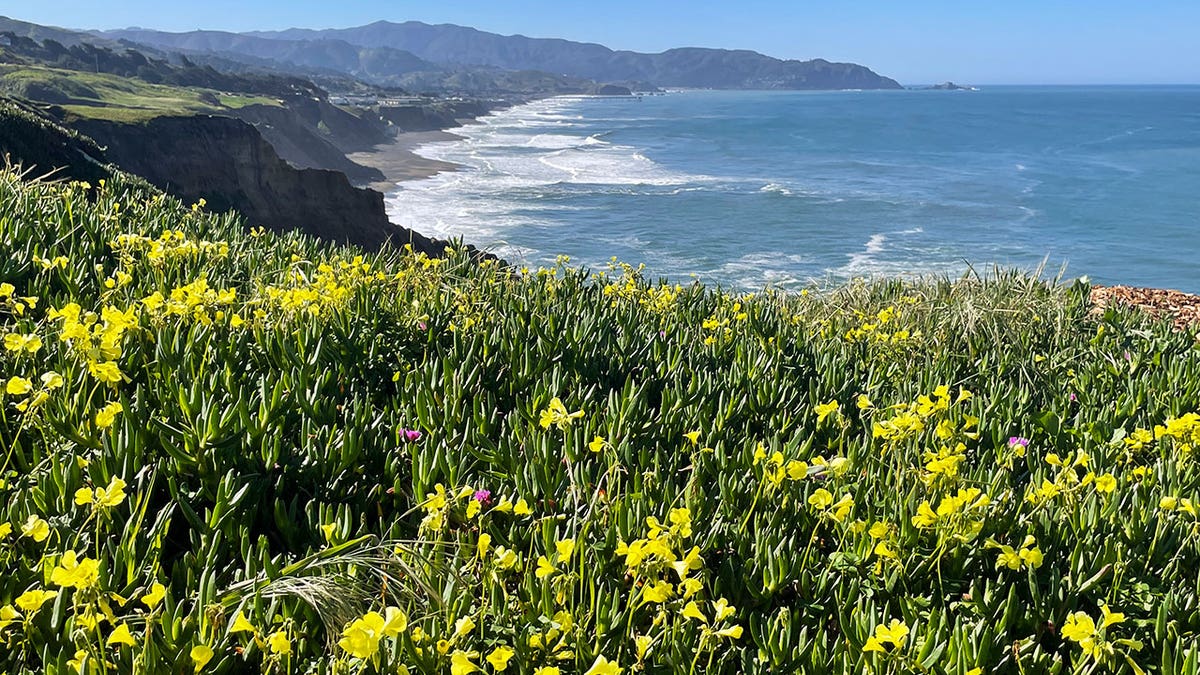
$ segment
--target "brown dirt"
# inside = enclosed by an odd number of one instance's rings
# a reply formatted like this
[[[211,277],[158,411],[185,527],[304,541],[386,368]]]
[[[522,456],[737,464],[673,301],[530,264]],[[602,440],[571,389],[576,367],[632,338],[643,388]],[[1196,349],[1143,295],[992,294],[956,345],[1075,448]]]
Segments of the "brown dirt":
[[[1125,305],[1139,308],[1156,317],[1167,316],[1171,318],[1176,328],[1182,330],[1195,327],[1200,321],[1200,296],[1173,290],[1124,286],[1092,286],[1091,299],[1095,311],[1101,311],[1111,305]]]

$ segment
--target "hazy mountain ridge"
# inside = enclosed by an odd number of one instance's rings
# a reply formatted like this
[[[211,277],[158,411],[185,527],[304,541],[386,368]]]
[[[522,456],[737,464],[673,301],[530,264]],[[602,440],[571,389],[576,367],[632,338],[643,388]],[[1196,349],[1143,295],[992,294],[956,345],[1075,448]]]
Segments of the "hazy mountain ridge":
[[[172,33],[143,29],[108,31],[104,35],[114,35],[126,40],[158,47],[178,50],[240,55],[309,67],[367,74],[396,75],[414,71],[437,70],[439,66],[424,60],[407,51],[389,48],[363,48],[340,39],[288,40],[269,39],[248,35],[217,31],[197,31],[185,33]]]
[[[829,62],[822,59],[806,61],[782,60],[752,51],[686,47],[655,54],[613,50],[600,44],[575,42],[561,39],[501,35],[450,24],[432,25],[419,22],[394,23],[382,21],[359,27],[342,29],[295,29],[241,33],[196,32],[188,33],[167,33],[137,29],[103,32],[104,36],[132,40],[164,47],[243,53],[313,66],[352,62],[350,47],[359,47],[360,74],[378,78],[457,67],[482,66],[517,71],[537,71],[604,82],[648,82],[657,86],[738,89],[900,89],[899,83],[858,64]],[[386,50],[375,54],[377,65],[368,72],[363,66],[363,50]],[[340,62],[335,54],[345,54]]]
[[[357,46],[340,39],[320,38],[309,40],[277,40],[242,34],[218,31],[196,31],[185,33],[173,33],[143,29],[127,29],[97,34],[154,49],[185,53],[191,56],[205,54],[245,63],[259,69],[271,65],[280,70],[317,78],[319,73],[349,76],[378,86],[399,88],[410,91],[430,91],[460,95],[545,95],[590,93],[600,86],[590,79],[534,70],[516,70],[484,65],[436,64],[422,59],[407,51],[384,46]]]
[[[365,47],[387,46],[405,50],[432,62],[489,65],[503,68],[540,70],[606,81],[648,81],[659,86],[731,88],[901,88],[898,83],[857,64],[828,62],[820,59],[809,61],[781,60],[749,50],[732,50],[691,47],[673,49],[657,54],[613,50],[600,44],[575,42],[556,38],[531,38],[521,35],[505,36],[451,24],[433,25],[413,21],[401,23],[381,21],[357,28],[316,30],[296,29],[275,32],[263,31],[247,34],[272,39],[338,39]]]

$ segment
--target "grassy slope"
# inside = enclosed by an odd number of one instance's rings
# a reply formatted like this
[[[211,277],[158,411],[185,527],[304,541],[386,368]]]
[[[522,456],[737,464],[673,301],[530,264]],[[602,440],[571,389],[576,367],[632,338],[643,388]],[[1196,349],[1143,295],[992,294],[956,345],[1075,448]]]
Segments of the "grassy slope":
[[[817,295],[736,297],[712,290],[649,285],[620,267],[601,280],[566,266],[527,274],[385,253],[368,259],[295,236],[252,236],[234,218],[205,215],[121,179],[102,188],[22,183],[0,174],[0,282],[14,285],[14,297],[0,300],[1,332],[41,337],[40,350],[0,355],[0,379],[29,378],[32,390],[3,397],[0,526],[0,610],[32,589],[60,594],[0,628],[0,669],[65,670],[78,651],[161,673],[197,657],[207,671],[299,670],[318,661],[350,669],[443,672],[511,647],[510,673],[606,672],[601,657],[634,672],[810,673],[1123,672],[1196,673],[1200,529],[1179,498],[1200,496],[1191,429],[1147,441],[1137,433],[1200,406],[1200,356],[1191,337],[1125,312],[1087,318],[1086,289],[1054,287],[1014,274],[987,281],[855,284]],[[71,323],[47,314],[72,302],[106,316],[59,340]],[[128,484],[111,508],[76,503],[116,478]],[[100,563],[94,582],[69,572],[61,556],[69,549]],[[1125,616],[1083,643],[1084,615],[1099,622],[1102,605]],[[409,625],[366,629],[385,605],[404,608]],[[120,234],[158,237],[165,229],[182,233],[153,243],[113,249]],[[30,412],[48,370],[66,381]],[[556,396],[564,402],[562,428],[539,424]],[[165,586],[162,604],[115,601],[145,596],[157,582]],[[135,645],[102,645],[123,625]],[[257,632],[229,632],[239,611]],[[1023,455],[1007,443],[1016,435],[1032,439]],[[104,427],[108,403],[123,407]],[[106,384],[106,362],[123,376]],[[735,609],[718,620],[721,598]],[[627,551],[656,550],[638,562]]]
[[[219,112],[255,104],[278,105],[278,101],[274,99],[201,89],[153,84],[136,79],[101,73],[89,73],[31,65],[0,65],[0,89],[20,94],[30,91],[30,85],[43,87],[62,94],[66,101],[63,107],[72,113],[84,117],[127,122],[136,122],[164,115],[177,115]]]

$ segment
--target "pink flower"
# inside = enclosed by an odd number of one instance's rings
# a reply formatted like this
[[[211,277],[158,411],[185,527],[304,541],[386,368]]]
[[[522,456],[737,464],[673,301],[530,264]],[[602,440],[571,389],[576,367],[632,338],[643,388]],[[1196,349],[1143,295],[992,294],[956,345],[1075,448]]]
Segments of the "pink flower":
[[[483,505],[489,504],[491,500],[491,492],[485,489],[481,489],[474,492],[473,499]]]
[[[400,430],[400,434],[405,441],[410,442],[415,442],[420,440],[423,434],[417,430],[402,428]]]
[[[1019,446],[1023,449],[1027,449],[1030,444],[1030,440],[1023,437],[1015,436],[1008,439],[1008,447],[1013,448]]]

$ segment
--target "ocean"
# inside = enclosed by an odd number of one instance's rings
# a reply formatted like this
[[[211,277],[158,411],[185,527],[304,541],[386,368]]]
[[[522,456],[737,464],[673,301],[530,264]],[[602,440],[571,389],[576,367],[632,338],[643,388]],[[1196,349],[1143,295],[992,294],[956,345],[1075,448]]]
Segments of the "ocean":
[[[690,91],[635,98],[554,98],[514,107],[452,131],[463,139],[423,145],[418,154],[463,165],[461,170],[401,184],[386,199],[391,220],[429,235],[459,239],[492,250],[511,262],[536,267],[568,254],[574,262],[602,270],[611,258],[647,265],[647,275],[686,283],[695,278],[733,290],[789,289],[861,276],[983,274],[995,265],[1091,279],[1095,281],[1200,291],[1200,86],[1084,87],[995,87],[972,91],[752,92]]]

